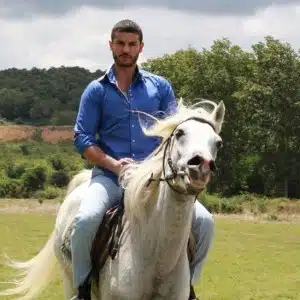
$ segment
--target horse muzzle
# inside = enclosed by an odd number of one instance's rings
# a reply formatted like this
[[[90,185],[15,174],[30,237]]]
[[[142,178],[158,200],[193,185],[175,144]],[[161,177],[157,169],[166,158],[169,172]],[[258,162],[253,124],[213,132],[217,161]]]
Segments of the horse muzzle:
[[[211,176],[212,173],[216,170],[216,166],[214,161],[212,160],[208,160],[199,155],[197,155],[190,159],[187,163],[186,172],[188,177],[189,177],[190,184],[196,187],[198,186],[203,188],[205,186],[209,183]]]

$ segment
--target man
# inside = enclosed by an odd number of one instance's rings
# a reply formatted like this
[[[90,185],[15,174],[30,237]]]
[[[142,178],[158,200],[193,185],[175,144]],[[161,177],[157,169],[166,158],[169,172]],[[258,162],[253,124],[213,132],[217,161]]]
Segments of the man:
[[[83,93],[75,126],[75,138],[74,142],[79,152],[90,162],[95,165],[93,169],[92,180],[85,197],[81,204],[75,220],[75,224],[71,239],[73,274],[74,285],[78,290],[78,295],[75,299],[90,300],[90,287],[87,279],[91,269],[90,253],[92,243],[106,209],[110,208],[122,200],[122,192],[117,180],[120,169],[131,160],[141,160],[150,154],[158,145],[157,139],[144,136],[140,126],[138,116],[134,111],[137,110],[161,117],[176,111],[176,100],[170,84],[166,79],[142,70],[137,66],[138,58],[144,47],[142,29],[134,22],[130,20],[124,20],[117,23],[112,30],[111,37],[109,44],[113,55],[114,63],[101,78],[93,81],[88,85]],[[191,266],[191,278],[195,281],[198,277],[212,240],[214,224],[212,217],[209,213],[198,201],[194,208],[192,228],[197,242],[197,252],[195,260]],[[94,137],[98,134],[98,140]]]

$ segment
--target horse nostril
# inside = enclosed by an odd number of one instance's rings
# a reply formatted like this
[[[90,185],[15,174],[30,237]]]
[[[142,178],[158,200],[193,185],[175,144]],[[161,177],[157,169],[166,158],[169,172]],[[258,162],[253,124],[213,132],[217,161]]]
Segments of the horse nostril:
[[[198,155],[195,156],[187,162],[188,166],[197,166],[203,163],[204,159]]]
[[[188,167],[192,168],[193,167],[203,166],[204,168],[209,169],[213,172],[215,172],[217,169],[216,164],[214,160],[205,160],[202,156],[196,155],[187,162]]]

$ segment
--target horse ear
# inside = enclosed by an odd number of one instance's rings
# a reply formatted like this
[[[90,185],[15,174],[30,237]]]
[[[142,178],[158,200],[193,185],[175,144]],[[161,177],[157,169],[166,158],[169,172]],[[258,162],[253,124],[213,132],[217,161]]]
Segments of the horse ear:
[[[225,106],[223,101],[220,101],[220,102],[216,108],[213,113],[213,117],[216,127],[216,132],[219,133],[221,131],[224,120],[225,112]]]

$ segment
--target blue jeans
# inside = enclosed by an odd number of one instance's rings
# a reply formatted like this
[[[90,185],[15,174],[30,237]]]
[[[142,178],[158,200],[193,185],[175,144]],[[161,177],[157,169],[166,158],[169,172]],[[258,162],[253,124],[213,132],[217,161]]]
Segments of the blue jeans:
[[[91,270],[91,264],[90,255],[92,243],[94,239],[99,226],[106,210],[118,204],[122,198],[122,190],[114,181],[103,174],[102,170],[94,167],[91,182],[85,197],[82,201],[78,212],[75,219],[74,229],[72,233],[71,240],[73,275],[73,279],[74,287],[77,288],[87,277]],[[196,241],[196,256],[190,267],[191,271],[191,278],[195,281],[198,279],[213,238],[214,230],[214,222],[211,214],[206,210],[204,206],[197,201],[194,207],[192,225],[192,230],[195,235]]]

